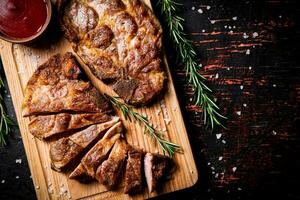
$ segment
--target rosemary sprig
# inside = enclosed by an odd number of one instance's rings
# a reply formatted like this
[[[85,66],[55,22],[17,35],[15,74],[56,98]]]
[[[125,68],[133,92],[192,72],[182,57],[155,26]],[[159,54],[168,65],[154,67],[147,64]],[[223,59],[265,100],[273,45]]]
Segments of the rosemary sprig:
[[[167,154],[171,157],[173,156],[175,152],[182,152],[182,150],[180,146],[169,141],[163,138],[163,136],[161,132],[157,131],[149,121],[147,117],[140,114],[134,111],[132,107],[120,101],[120,97],[113,97],[106,95],[106,96],[114,106],[120,110],[125,118],[131,120],[135,120],[144,125],[144,133],[149,135],[150,137],[156,141],[161,148],[164,154],[168,153]]]
[[[5,110],[4,109],[4,102],[1,92],[0,95],[0,113],[1,117],[0,122],[0,146],[5,146],[6,144],[6,138],[9,134],[11,128],[15,125],[14,123],[7,114]],[[4,88],[4,82],[0,74],[0,90],[2,93],[2,89]]]
[[[184,29],[183,24],[185,20],[181,17],[175,14],[178,12],[178,6],[182,5],[173,0],[159,0],[158,4],[160,7],[162,16],[163,16],[169,29],[170,37],[174,44],[174,46],[177,51],[177,57],[184,65],[186,72],[186,74],[189,78],[189,82],[193,88],[194,94],[195,105],[201,107],[203,111],[203,120],[205,125],[213,130],[215,126],[215,124],[224,127],[221,122],[219,118],[227,118],[219,113],[219,108],[216,104],[212,95],[212,91],[205,83],[206,78],[202,76],[199,72],[200,67],[195,60],[197,55],[191,40],[187,39]]]

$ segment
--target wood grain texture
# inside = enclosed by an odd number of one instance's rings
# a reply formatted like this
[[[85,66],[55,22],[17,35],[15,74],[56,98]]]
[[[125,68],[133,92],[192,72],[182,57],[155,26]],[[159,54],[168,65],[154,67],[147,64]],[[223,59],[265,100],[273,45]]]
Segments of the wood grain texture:
[[[189,187],[195,184],[198,178],[198,174],[193,157],[184,123],[174,88],[168,65],[165,58],[165,64],[168,77],[168,83],[164,95],[162,99],[149,107],[144,107],[136,110],[142,114],[148,116],[155,126],[164,133],[167,139],[182,146],[184,154],[176,154],[174,158],[178,166],[175,172],[159,193],[155,193],[149,194],[146,189],[143,194],[132,196],[124,195],[121,188],[116,191],[107,191],[104,186],[97,183],[87,184],[82,184],[76,181],[68,179],[66,174],[56,172],[50,169],[49,150],[49,144],[34,138],[28,131],[28,119],[21,116],[21,105],[24,94],[24,90],[27,82],[37,67],[51,56],[57,53],[62,53],[72,51],[68,41],[61,36],[57,39],[45,38],[41,42],[40,46],[28,46],[1,41],[1,56],[5,72],[7,78],[21,133],[38,199],[104,199],[108,198],[115,199],[143,199],[178,190]],[[148,152],[155,152],[159,149],[148,136],[144,135],[143,131],[143,127],[138,124],[129,122],[121,118],[127,130],[126,135],[128,142],[143,149]],[[100,81],[93,76],[87,67],[82,64],[83,68],[95,86],[101,91],[115,96],[115,93]],[[145,2],[150,6],[150,1]]]

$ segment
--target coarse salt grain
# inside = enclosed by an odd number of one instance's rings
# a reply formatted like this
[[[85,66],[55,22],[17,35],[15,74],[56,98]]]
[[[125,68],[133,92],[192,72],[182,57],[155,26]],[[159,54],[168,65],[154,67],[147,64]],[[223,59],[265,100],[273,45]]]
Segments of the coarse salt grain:
[[[247,104],[245,103],[242,104],[244,105],[242,106],[247,107]]]
[[[236,114],[240,116],[241,115],[241,111],[237,111]]]
[[[243,90],[244,86],[242,85],[241,84],[240,89]]]
[[[168,126],[169,123],[170,125],[171,120],[169,119],[164,119],[164,120]]]
[[[1,183],[4,184],[5,182],[5,180],[2,180]]]
[[[250,49],[247,49],[246,51],[246,55],[249,55],[250,53]]]
[[[215,76],[216,80],[217,79],[219,78],[219,74],[217,73]]]
[[[221,155],[218,160],[221,161],[223,158]]]
[[[205,31],[203,28],[202,32],[204,33]]]
[[[48,191],[51,195],[54,191],[52,187],[48,187]]]
[[[243,38],[246,39],[250,37],[245,33],[243,33]]]
[[[237,20],[237,16],[231,18],[235,21]]]
[[[224,140],[221,141],[223,142],[221,143],[226,144],[226,141]]]
[[[156,115],[159,115],[161,112],[161,110],[156,110]]]
[[[202,14],[203,12],[204,11],[200,8],[199,10],[198,8],[198,13]]]
[[[277,135],[277,132],[273,130],[272,133],[273,135]]]
[[[233,167],[232,170],[234,173],[237,169],[237,167]]]
[[[274,84],[273,83],[273,87],[276,87],[278,85]]]
[[[219,139],[221,138],[222,134],[216,134],[216,138]]]
[[[208,166],[212,164],[210,163],[209,161],[207,164]]]
[[[175,104],[173,107],[173,111],[176,111],[177,107]]]
[[[259,33],[255,32],[252,34],[253,38],[255,38],[259,35],[257,34]]]
[[[215,24],[216,21],[214,20],[210,20],[211,24]]]
[[[22,159],[17,159],[16,158],[15,163],[17,163],[21,164],[22,163]]]
[[[253,67],[249,66],[249,70],[253,69],[251,68]]]
[[[208,5],[206,8],[208,10],[210,10],[211,6]]]
[[[195,7],[194,6],[190,9],[195,10]]]
[[[19,179],[19,176],[14,177],[17,179]]]

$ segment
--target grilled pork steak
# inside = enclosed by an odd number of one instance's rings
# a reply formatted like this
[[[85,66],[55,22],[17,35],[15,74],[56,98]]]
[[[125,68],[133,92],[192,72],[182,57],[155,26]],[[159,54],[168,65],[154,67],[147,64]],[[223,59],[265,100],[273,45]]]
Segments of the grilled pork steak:
[[[91,83],[82,79],[83,74],[80,69],[75,59],[71,53],[67,53],[63,55],[58,54],[53,56],[46,62],[40,66],[38,68],[28,82],[25,91],[25,95],[22,106],[23,112],[23,116],[57,113],[62,112],[72,112],[89,113],[106,112],[111,109],[110,105]]]
[[[118,182],[118,179],[122,169],[123,169],[123,165],[125,161],[127,154],[128,146],[127,142],[123,139],[118,139],[113,147],[110,154],[107,160],[104,161],[98,168],[96,174],[96,179],[102,184],[109,188],[113,188]]]
[[[154,192],[152,191],[156,190],[158,185],[161,184],[162,178],[164,178],[168,173],[172,166],[172,160],[168,157],[157,154],[147,153],[144,158],[144,170],[149,192]]]
[[[137,105],[148,103],[161,92],[165,81],[165,74],[162,68],[162,55],[161,51],[162,45],[162,30],[158,21],[150,9],[140,0],[132,0],[128,1],[122,0],[59,0],[60,18],[63,30],[67,39],[71,42],[74,50],[82,59],[87,65],[95,76],[102,80],[112,84],[113,89],[128,103]]]
[[[119,121],[119,117],[114,117],[112,120],[101,124],[93,125],[87,128],[82,131],[78,132],[71,136],[62,138],[56,141],[51,143],[50,148],[50,152],[51,166],[55,171],[60,171],[77,158],[77,156],[87,148],[101,137],[104,133],[104,131],[111,127]]]
[[[71,173],[69,177],[73,179],[84,180],[90,178],[88,177],[95,178],[95,174],[97,169],[107,157],[108,154],[112,147],[119,138],[123,130],[123,128],[121,122],[119,122],[116,124],[107,131],[103,138],[94,145],[86,154],[82,159],[81,162],[77,168]]]
[[[143,184],[142,179],[142,174],[143,152],[135,149],[134,148],[130,148],[130,149],[128,152],[128,158],[126,166],[125,178],[125,182],[124,193],[131,194],[141,192]]]
[[[52,115],[48,115],[32,116],[29,125],[29,130],[31,134],[40,139],[46,139],[59,134],[62,133],[81,128],[94,124],[102,123],[111,120],[111,116],[102,112],[100,113],[75,114],[61,113]]]

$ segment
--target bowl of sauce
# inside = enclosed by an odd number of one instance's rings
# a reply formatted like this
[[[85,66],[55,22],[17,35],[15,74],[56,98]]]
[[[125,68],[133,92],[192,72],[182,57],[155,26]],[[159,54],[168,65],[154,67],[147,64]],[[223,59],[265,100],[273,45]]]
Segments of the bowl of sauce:
[[[52,9],[50,0],[0,0],[0,38],[10,42],[17,43],[26,43],[31,42],[40,36],[46,29],[49,24],[51,17]]]

